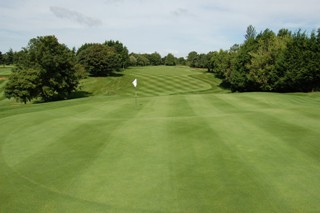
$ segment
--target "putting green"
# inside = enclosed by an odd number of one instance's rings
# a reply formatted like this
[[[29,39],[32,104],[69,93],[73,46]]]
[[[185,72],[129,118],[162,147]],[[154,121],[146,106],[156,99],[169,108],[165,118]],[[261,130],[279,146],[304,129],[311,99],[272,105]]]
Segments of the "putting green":
[[[230,94],[209,82],[212,75],[186,68],[149,67],[129,69],[121,76],[107,78],[91,78],[83,82],[83,88],[96,96],[52,103],[20,105],[4,100],[0,102],[0,212],[320,212],[320,141],[320,93],[300,94],[246,93],[240,94]],[[134,91],[130,82],[137,77],[139,96],[137,106],[133,97]]]

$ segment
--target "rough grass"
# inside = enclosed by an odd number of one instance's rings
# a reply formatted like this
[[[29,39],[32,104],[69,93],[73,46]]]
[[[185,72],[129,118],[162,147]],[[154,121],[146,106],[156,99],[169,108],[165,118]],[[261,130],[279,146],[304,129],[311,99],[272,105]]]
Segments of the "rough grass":
[[[250,93],[238,94],[231,94],[211,83],[209,74],[187,68],[150,67],[129,69],[122,76],[107,78],[91,78],[82,82],[84,90],[96,95],[86,98],[43,104],[33,104],[21,105],[6,101],[0,101],[0,212],[261,212],[320,212],[320,186],[320,142],[320,115],[319,111],[320,93],[298,94]],[[137,77],[139,95],[137,107],[133,97],[134,91],[130,82]]]
[[[4,87],[11,73],[13,68],[15,67],[13,66],[9,66],[5,65],[7,66],[0,65],[0,100],[3,100],[4,98],[4,92],[3,94]]]

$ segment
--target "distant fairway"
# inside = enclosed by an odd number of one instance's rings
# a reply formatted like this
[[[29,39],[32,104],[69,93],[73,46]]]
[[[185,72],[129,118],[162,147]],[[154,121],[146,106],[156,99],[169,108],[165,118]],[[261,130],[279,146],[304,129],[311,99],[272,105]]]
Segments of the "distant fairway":
[[[160,67],[131,68],[116,76],[105,78],[89,78],[82,82],[82,88],[93,96],[51,103],[22,105],[0,98],[0,212],[146,212],[158,213],[217,212],[320,212],[320,93],[298,94],[252,93],[231,93],[218,87],[219,81],[210,74],[184,67]],[[134,91],[131,83],[134,78],[138,78],[138,106],[135,106]]]

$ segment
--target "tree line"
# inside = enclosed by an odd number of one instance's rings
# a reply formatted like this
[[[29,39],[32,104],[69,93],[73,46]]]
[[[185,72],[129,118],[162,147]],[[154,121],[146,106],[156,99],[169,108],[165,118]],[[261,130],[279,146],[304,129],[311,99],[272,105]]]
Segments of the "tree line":
[[[150,54],[146,53],[131,53],[129,57],[130,66],[157,66],[162,65],[171,66],[182,65],[186,65],[186,61],[184,57],[178,57],[180,58],[175,57],[172,53],[170,53],[163,57],[159,54],[159,53],[155,52]]]
[[[309,34],[300,30],[294,33],[286,29],[279,30],[277,34],[268,29],[263,31],[258,34],[253,26],[248,26],[244,43],[240,45],[234,45],[228,50],[223,50],[211,52],[207,54],[199,54],[195,52],[190,52],[187,58],[188,64],[192,67],[196,67],[207,68],[209,72],[214,73],[217,77],[222,79],[222,86],[229,88],[234,92],[264,91],[269,92],[303,92],[318,91],[320,88],[320,29]]]
[[[164,57],[156,52],[150,54],[130,53],[127,48],[121,42],[112,40],[101,43],[85,43],[78,50],[68,48],[65,44],[60,44],[55,36],[44,36],[31,39],[28,46],[17,52],[10,50],[4,54],[0,53],[0,64],[13,64],[17,65],[5,86],[5,97],[13,98],[24,103],[37,99],[48,101],[66,99],[78,89],[79,81],[89,75],[94,76],[109,76],[115,71],[119,71],[129,66],[168,65],[166,66],[185,65],[197,68],[206,68],[222,80],[222,86],[229,88],[234,92],[262,91],[275,92],[303,92],[316,91],[320,89],[320,29],[309,34],[300,30],[294,33],[286,29],[279,30],[277,34],[267,28],[258,34],[253,26],[248,26],[243,44],[233,46],[228,50],[213,51],[206,54],[199,54],[193,51],[188,54],[187,59],[177,57],[170,53]]]
[[[14,64],[14,59],[16,54],[15,53],[12,49],[9,49],[9,51],[5,53],[2,53],[0,50],[0,65],[9,65]]]

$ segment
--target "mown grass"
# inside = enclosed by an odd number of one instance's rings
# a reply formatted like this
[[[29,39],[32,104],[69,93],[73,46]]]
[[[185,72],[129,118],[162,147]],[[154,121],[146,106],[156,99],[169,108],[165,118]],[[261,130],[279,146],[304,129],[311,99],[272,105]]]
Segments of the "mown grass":
[[[124,73],[117,73],[117,75],[106,78],[97,77],[84,80],[81,85],[82,90],[87,91],[95,95],[111,95],[132,96],[133,91],[131,82],[136,78],[138,79],[138,86],[137,91],[139,96],[141,97],[169,95],[188,93],[225,93],[229,91],[219,88],[220,80],[214,78],[212,74],[208,73],[203,69],[190,69],[189,67],[181,66],[174,67],[162,66],[158,66],[154,67],[136,67],[127,69]]]
[[[12,70],[14,67],[13,65],[0,65],[0,76],[9,76],[11,74]]]
[[[195,70],[183,67],[169,68],[163,67],[145,67],[126,70],[122,76],[106,78],[89,78],[82,82],[84,91],[94,94],[90,97],[43,104],[15,104],[0,100],[0,212],[320,212],[320,187],[319,141],[320,133],[320,93],[296,94],[256,93],[230,94],[210,81],[211,76],[203,71]],[[138,78],[139,99],[136,107],[134,98],[134,90],[131,83],[134,78]]]

